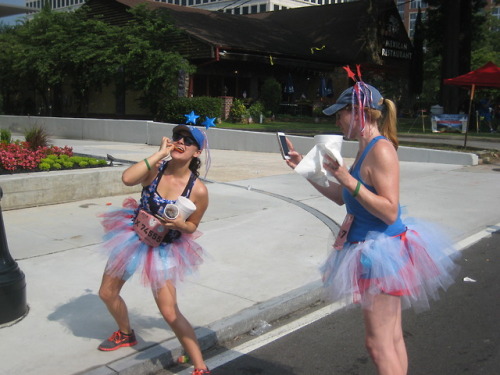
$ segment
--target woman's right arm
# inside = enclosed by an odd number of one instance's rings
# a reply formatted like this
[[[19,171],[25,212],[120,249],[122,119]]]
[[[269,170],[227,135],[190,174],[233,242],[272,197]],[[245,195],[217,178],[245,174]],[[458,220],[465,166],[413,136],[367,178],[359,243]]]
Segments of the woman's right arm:
[[[150,184],[158,172],[159,162],[166,157],[170,155],[173,145],[168,137],[163,137],[159,150],[145,159],[134,164],[125,170],[122,175],[122,182],[127,186],[133,186],[140,183],[144,186]]]
[[[330,181],[329,182],[329,186],[325,187],[317,184],[310,180],[308,181],[314,188],[327,198],[339,205],[343,205],[344,203],[342,196],[342,187],[340,184]],[[290,159],[286,159],[286,163],[293,169],[298,165],[303,158],[304,157],[295,150],[291,141],[287,138],[286,140],[290,151],[289,152]]]

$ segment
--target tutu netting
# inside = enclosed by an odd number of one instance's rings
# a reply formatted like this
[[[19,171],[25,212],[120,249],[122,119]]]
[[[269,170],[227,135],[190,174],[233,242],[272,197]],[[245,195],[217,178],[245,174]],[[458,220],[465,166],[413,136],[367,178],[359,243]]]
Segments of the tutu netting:
[[[178,281],[182,281],[186,275],[193,273],[203,261],[203,248],[194,240],[202,235],[198,230],[192,234],[183,234],[178,238],[169,243],[164,242],[155,248],[142,243],[133,228],[133,220],[138,209],[138,202],[132,198],[127,198],[123,204],[123,208],[109,211],[100,215],[105,233],[103,247],[110,256],[106,266],[105,273],[109,275],[127,280],[136,272],[140,273],[143,284],[155,290],[165,285],[166,280],[170,280],[176,285]]]
[[[459,253],[454,250],[451,242],[443,237],[442,233],[433,226],[420,221],[414,221],[405,220],[408,230],[400,236],[390,237],[379,232],[369,232],[365,241],[356,243],[347,243],[342,250],[332,249],[327,260],[321,269],[323,280],[329,296],[335,301],[340,300],[349,305],[353,302],[361,304],[363,308],[370,309],[373,296],[384,293],[392,295],[401,296],[403,308],[413,307],[418,312],[429,308],[429,300],[439,300],[439,289],[445,290],[453,283],[459,267],[453,262]]]

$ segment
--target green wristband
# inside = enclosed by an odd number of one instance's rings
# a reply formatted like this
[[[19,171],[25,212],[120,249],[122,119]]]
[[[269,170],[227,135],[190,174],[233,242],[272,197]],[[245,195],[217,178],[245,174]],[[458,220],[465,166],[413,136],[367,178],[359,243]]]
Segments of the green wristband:
[[[361,186],[361,182],[358,180],[356,187],[352,194],[352,197],[356,197],[358,194]]]
[[[151,169],[151,167],[147,159],[145,157],[144,161],[147,167],[148,171],[152,170]]]

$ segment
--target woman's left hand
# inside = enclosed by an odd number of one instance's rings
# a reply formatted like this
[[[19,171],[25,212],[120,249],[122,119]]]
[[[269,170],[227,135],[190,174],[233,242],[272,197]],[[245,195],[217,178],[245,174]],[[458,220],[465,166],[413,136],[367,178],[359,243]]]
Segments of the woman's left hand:
[[[333,176],[335,177],[340,184],[345,186],[351,176],[347,168],[339,164],[337,160],[334,159],[327,155],[325,155],[323,163],[323,167]]]
[[[182,232],[185,231],[186,227],[186,222],[180,215],[176,217],[178,218],[172,219],[162,218],[162,223],[165,228],[174,230],[178,230]]]

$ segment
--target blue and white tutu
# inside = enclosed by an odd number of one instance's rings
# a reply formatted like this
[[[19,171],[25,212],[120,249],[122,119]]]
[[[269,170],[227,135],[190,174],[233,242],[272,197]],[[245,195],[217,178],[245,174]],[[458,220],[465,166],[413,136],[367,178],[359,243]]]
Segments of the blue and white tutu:
[[[101,223],[105,231],[103,247],[109,255],[105,273],[109,275],[127,280],[136,272],[140,273],[143,284],[155,290],[164,286],[167,280],[171,281],[175,285],[187,275],[196,271],[199,265],[203,263],[204,249],[194,241],[203,234],[198,231],[192,234],[183,233],[179,238],[175,239],[170,243],[163,242],[158,247],[152,247],[141,242],[133,227],[133,220],[139,207],[137,201],[132,198],[127,198],[123,203],[123,208],[113,210],[99,215],[102,219]]]
[[[407,231],[398,236],[391,237],[379,232],[369,232],[364,242],[346,243],[342,250],[336,250],[332,247],[329,256],[321,269],[324,285],[330,298],[335,301],[342,301],[349,305],[353,302],[361,304],[363,308],[370,309],[373,296],[380,294],[388,294],[402,297],[402,308],[412,307],[418,312],[429,308],[429,300],[439,300],[439,289],[445,290],[453,283],[459,268],[454,261],[459,255],[450,241],[443,236],[442,231],[431,225],[419,220],[407,220]]]

